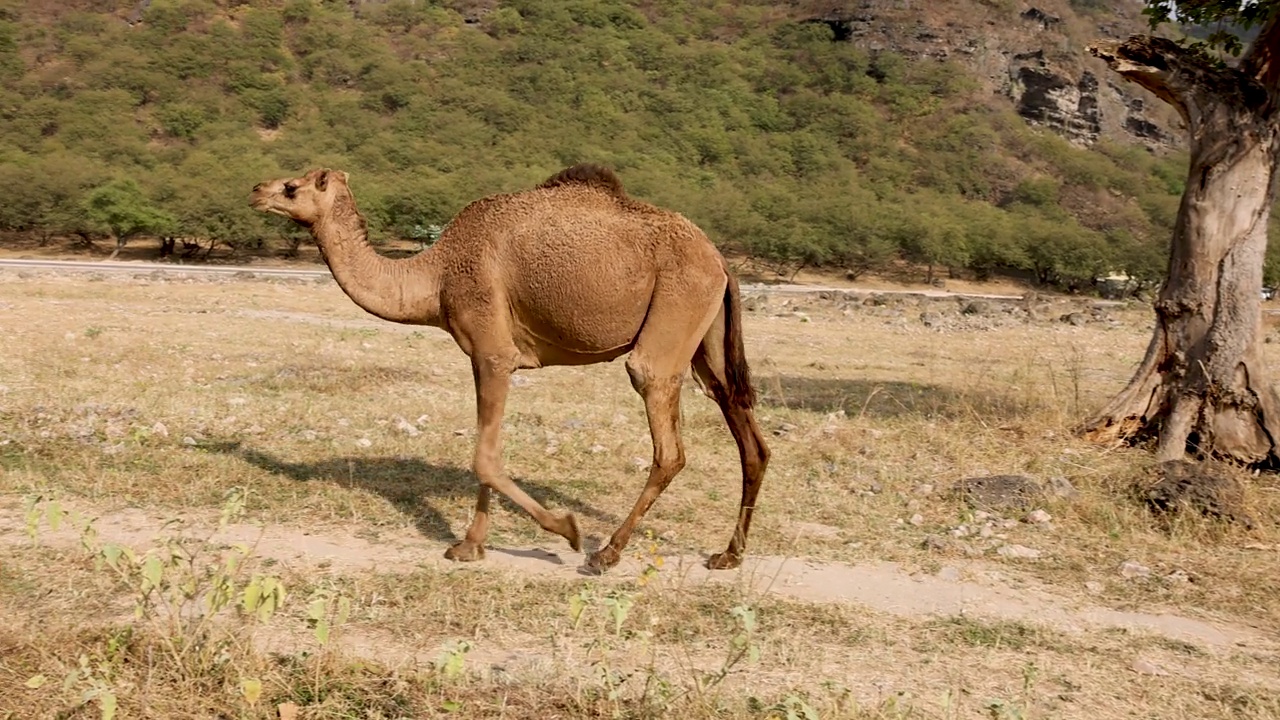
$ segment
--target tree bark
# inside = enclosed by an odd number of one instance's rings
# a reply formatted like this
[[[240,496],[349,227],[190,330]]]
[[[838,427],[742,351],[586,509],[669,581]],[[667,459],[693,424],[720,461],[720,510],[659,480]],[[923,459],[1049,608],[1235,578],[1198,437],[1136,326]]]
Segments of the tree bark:
[[[1217,66],[1204,56],[1165,39],[1135,36],[1120,44],[1096,44],[1089,49],[1125,78],[1142,86],[1178,109],[1190,134],[1190,167],[1172,238],[1168,274],[1155,303],[1156,327],[1145,355],[1129,385],[1081,429],[1083,435],[1102,441],[1144,442],[1155,438],[1158,460],[1216,457],[1254,466],[1280,467],[1280,402],[1260,352],[1262,270],[1280,146],[1275,109],[1277,72],[1273,58],[1280,32],[1274,17],[1236,68]]]

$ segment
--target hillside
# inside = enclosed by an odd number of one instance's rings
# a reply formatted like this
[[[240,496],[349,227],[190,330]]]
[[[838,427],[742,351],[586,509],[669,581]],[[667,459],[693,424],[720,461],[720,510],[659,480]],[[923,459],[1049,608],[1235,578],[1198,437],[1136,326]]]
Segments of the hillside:
[[[570,2],[254,0],[0,0],[0,183],[11,190],[0,212],[0,228],[40,237],[157,234],[212,238],[234,248],[262,248],[297,232],[247,209],[246,192],[259,180],[322,165],[348,170],[375,239],[420,237],[477,196],[529,186],[568,163],[593,160],[616,167],[631,193],[689,214],[722,246],[749,254],[785,273],[803,265],[823,265],[858,274],[896,260],[973,274],[1014,273],[1064,287],[1083,287],[1100,272],[1123,271],[1147,280],[1159,277],[1184,174],[1178,125],[1165,108],[1092,63],[1083,43],[1140,30],[1139,2],[1113,10],[1093,0],[1022,3],[1011,0],[960,0],[931,6],[882,0],[763,2],[574,0]]]

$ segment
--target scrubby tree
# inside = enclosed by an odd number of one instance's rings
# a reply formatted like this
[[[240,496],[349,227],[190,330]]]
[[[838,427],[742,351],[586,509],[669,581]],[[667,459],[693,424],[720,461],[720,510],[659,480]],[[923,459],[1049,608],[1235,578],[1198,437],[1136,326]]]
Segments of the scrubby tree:
[[[87,218],[109,232],[117,243],[109,259],[114,259],[125,246],[129,239],[140,234],[167,232],[176,224],[171,215],[155,207],[133,179],[114,180],[91,191],[84,199],[84,208]]]
[[[1176,41],[1159,37],[1135,36],[1122,43],[1096,43],[1090,50],[1124,78],[1143,87],[1178,110],[1186,123],[1190,142],[1187,181],[1173,231],[1167,275],[1155,304],[1156,326],[1147,352],[1128,386],[1083,428],[1086,434],[1097,439],[1157,440],[1156,453],[1161,460],[1214,456],[1251,464],[1280,465],[1280,401],[1263,358],[1260,301],[1269,222],[1280,149],[1280,0],[1177,0],[1146,0],[1152,29],[1167,23],[1219,28],[1200,41]],[[1242,46],[1241,33],[1261,28],[1247,49]]]

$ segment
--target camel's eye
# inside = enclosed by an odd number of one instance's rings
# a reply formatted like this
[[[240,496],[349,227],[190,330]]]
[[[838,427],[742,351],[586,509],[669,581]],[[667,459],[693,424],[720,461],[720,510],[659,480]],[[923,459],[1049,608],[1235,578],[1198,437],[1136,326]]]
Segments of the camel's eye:
[[[296,188],[295,186],[286,184],[284,187],[284,195],[288,198],[292,198],[295,196]]]

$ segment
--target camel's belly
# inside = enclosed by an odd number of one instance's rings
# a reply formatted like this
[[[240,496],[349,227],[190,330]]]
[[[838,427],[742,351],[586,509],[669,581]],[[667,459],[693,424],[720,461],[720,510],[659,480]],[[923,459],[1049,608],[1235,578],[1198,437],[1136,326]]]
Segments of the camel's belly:
[[[608,290],[599,288],[587,284],[570,282],[571,278],[556,278],[540,284],[531,292],[519,292],[513,299],[513,318],[518,326],[516,335],[525,335],[529,343],[552,346],[557,349],[580,355],[601,355],[617,351],[624,352],[634,341],[644,321],[653,287],[652,279],[644,277],[614,278]]]
[[[622,354],[633,343],[644,321],[652,295],[657,272],[635,250],[624,242],[614,241],[594,245],[583,243],[560,252],[552,252],[524,253],[508,286],[515,333],[531,345],[548,346],[576,355],[590,356]]]

